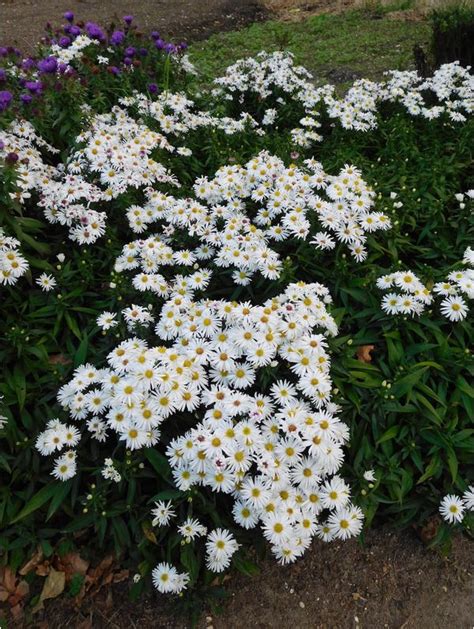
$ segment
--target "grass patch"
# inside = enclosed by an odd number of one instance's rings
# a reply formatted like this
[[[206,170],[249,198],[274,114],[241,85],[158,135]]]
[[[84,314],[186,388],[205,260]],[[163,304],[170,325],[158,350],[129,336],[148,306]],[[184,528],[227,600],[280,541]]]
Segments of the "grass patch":
[[[430,32],[429,25],[423,21],[395,20],[383,15],[380,19],[370,19],[364,11],[353,11],[338,15],[315,15],[300,23],[290,23],[271,21],[255,24],[239,31],[213,35],[207,40],[190,46],[190,58],[207,77],[220,75],[225,67],[243,57],[252,56],[261,50],[271,51],[288,50],[294,54],[297,62],[308,68],[315,76],[317,82],[325,82],[333,76],[334,70],[352,72],[371,79],[379,79],[386,69],[408,69],[414,66],[412,50],[414,43],[427,44]]]

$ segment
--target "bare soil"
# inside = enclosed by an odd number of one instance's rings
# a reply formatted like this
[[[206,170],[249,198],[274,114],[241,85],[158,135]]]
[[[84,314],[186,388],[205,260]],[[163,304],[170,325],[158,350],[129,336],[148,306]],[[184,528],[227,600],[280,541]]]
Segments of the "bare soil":
[[[426,548],[412,531],[393,533],[384,528],[368,532],[364,547],[355,540],[325,544],[317,541],[301,560],[288,567],[280,567],[272,558],[262,562],[260,574],[250,578],[236,573],[224,584],[229,597],[223,602],[221,614],[204,611],[197,629],[241,629],[245,627],[260,629],[447,629],[472,629],[474,622],[474,542],[462,537],[456,539],[452,552],[446,557]],[[135,603],[128,602],[124,584],[120,584],[85,602],[80,610],[74,611],[64,598],[46,602],[44,611],[37,615],[32,626],[38,629],[127,629],[133,627],[144,629],[160,628],[183,629],[192,627],[186,617],[175,615],[176,606],[163,596],[151,595]]]
[[[55,25],[63,23],[63,13],[68,10],[74,11],[77,20],[94,21],[106,25],[112,22],[121,23],[122,17],[128,14],[133,15],[138,26],[145,31],[158,30],[162,35],[177,41],[185,40],[192,41],[203,39],[216,32],[238,29],[247,24],[263,19],[268,13],[259,0],[0,0],[0,45],[11,45],[30,52],[37,41],[43,36],[45,24],[49,21]]]

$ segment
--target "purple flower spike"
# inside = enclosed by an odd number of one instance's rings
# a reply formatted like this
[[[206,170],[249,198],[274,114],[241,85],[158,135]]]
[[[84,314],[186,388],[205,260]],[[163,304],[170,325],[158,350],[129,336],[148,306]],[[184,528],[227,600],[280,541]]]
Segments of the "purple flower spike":
[[[129,15],[127,15],[123,17],[124,22],[129,26],[130,26],[133,20],[133,16]]]
[[[105,39],[105,35],[103,31],[99,25],[95,23],[89,22],[87,23],[86,24],[85,29],[88,35],[91,39],[96,39],[100,41],[104,41]]]
[[[158,50],[160,50],[164,49],[165,45],[165,42],[160,38],[159,38],[155,41],[155,45]]]
[[[40,93],[43,87],[43,85],[41,81],[27,81],[25,84],[25,88],[29,91],[34,94]]]
[[[13,98],[11,92],[7,91],[0,91],[0,111],[3,111],[7,109],[11,102]]]
[[[78,26],[74,25],[73,24],[70,28],[69,33],[73,36],[78,36],[81,34],[81,30]]]
[[[31,70],[34,66],[35,68],[35,62],[33,59],[29,58],[25,59],[24,59],[22,63],[22,69],[26,71]]]
[[[71,41],[70,37],[64,36],[59,39],[59,46],[63,47],[61,48],[66,48],[70,45]]]
[[[110,38],[110,43],[113,45],[118,45],[122,44],[125,38],[125,33],[122,31],[118,31],[118,30],[113,32]]]
[[[71,11],[66,11],[63,15],[64,19],[65,19],[69,22],[73,22],[74,18],[74,13]]]
[[[56,72],[57,68],[57,61],[55,57],[48,57],[43,59],[38,62],[37,67],[40,72],[45,74],[52,73]]]

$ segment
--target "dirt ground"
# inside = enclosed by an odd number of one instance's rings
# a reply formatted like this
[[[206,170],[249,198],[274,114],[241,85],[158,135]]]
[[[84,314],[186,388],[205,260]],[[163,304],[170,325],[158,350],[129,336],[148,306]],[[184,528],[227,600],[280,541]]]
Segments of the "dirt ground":
[[[23,50],[31,50],[35,42],[39,40],[44,33],[44,25],[49,21],[56,25],[64,22],[62,16],[65,11],[73,10],[78,20],[95,21],[106,25],[112,21],[118,23],[124,15],[132,14],[140,28],[147,31],[158,30],[165,36],[178,41],[184,39],[191,41],[202,39],[215,32],[237,29],[247,24],[264,18],[267,12],[263,5],[257,0],[0,0],[0,45],[14,45]]]
[[[245,627],[260,629],[440,629],[472,629],[474,622],[474,542],[459,537],[447,559],[426,548],[413,532],[392,533],[385,529],[369,531],[364,548],[356,541],[327,544],[318,541],[295,565],[282,568],[271,558],[262,563],[260,574],[251,578],[236,574],[224,584],[229,596],[221,613],[204,612],[197,629],[241,629]],[[185,618],[173,616],[173,606],[164,596],[154,595],[130,604],[122,585],[118,586],[87,602],[81,610],[73,613],[64,598],[48,602],[32,627],[36,629],[105,629],[154,628],[185,629],[191,626]]]
[[[204,611],[197,629],[240,629],[245,626],[260,629],[432,629],[471,629],[474,625],[474,543],[466,538],[457,538],[450,556],[444,557],[427,549],[413,532],[394,533],[384,529],[369,531],[364,548],[356,541],[327,544],[316,542],[303,558],[291,566],[282,568],[271,558],[263,562],[261,573],[252,578],[234,574],[225,584],[228,597],[220,614]],[[81,610],[74,611],[64,598],[46,602],[45,609],[28,626],[34,629],[128,629],[132,627],[143,629],[186,629],[191,626],[184,616],[176,616],[176,608],[169,598],[157,594],[141,599],[138,604],[127,601],[126,584],[120,584],[85,602]]]

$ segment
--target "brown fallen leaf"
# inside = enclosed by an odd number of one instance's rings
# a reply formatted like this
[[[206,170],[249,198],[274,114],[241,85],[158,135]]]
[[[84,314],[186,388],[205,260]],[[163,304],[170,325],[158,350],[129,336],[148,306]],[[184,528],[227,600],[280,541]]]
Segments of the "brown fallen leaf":
[[[35,574],[38,576],[46,577],[49,573],[52,568],[49,560],[45,560],[36,567]]]
[[[0,567],[0,602],[7,603],[10,607],[11,614],[15,622],[19,622],[23,616],[23,602],[29,591],[29,584],[24,580],[19,580],[13,571],[8,567]]]
[[[72,360],[68,357],[63,354],[53,354],[51,355],[50,355],[48,360],[49,364],[54,365],[58,364],[61,365],[65,366],[71,364],[72,364]]]
[[[16,579],[14,574],[12,570],[8,567],[0,567],[0,602],[5,602],[9,599],[10,595],[14,592]]]
[[[83,576],[87,573],[90,563],[82,558],[78,553],[71,552],[63,556],[55,558],[55,568],[59,571],[65,572],[66,580],[68,583],[77,573]]]
[[[372,360],[371,352],[375,349],[375,345],[364,345],[357,348],[357,359],[362,362],[366,363],[370,363]]]
[[[222,577],[215,577],[211,583],[211,586],[219,586],[225,583],[230,580],[232,579],[231,575],[227,574],[226,574]]]
[[[112,576],[114,561],[114,555],[107,555],[96,567],[89,570],[85,578],[85,586],[86,592],[92,596],[96,594],[100,590],[102,586],[112,581],[113,576]]]
[[[65,587],[66,577],[65,572],[56,571],[52,567],[44,583],[38,602],[31,612],[35,613],[41,610],[44,606],[43,604],[45,600],[58,597],[63,592]]]
[[[131,572],[127,569],[123,569],[114,573],[113,578],[113,582],[116,583],[122,582],[128,578]]]
[[[426,544],[430,543],[434,539],[438,532],[441,520],[436,514],[426,521],[426,523],[422,526],[414,526],[416,532],[422,541]]]
[[[145,520],[142,524],[142,530],[146,538],[147,539],[151,542],[156,545],[157,543],[157,539],[155,534],[151,527],[150,523],[146,521]]]
[[[42,562],[43,557],[43,553],[42,548],[38,547],[37,551],[33,554],[31,558],[25,563],[19,571],[19,574],[23,576],[27,575],[31,571],[36,569],[38,565]]]
[[[9,610],[14,621],[14,622],[19,624],[23,619],[23,606],[19,603],[18,603]]]

